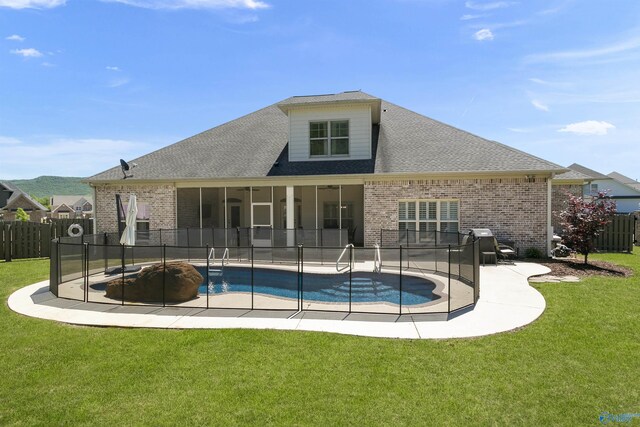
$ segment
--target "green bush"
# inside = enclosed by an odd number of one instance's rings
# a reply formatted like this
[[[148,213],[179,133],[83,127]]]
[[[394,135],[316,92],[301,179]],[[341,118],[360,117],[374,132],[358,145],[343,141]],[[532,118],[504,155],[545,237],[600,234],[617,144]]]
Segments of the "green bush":
[[[526,258],[541,259],[543,256],[542,252],[539,249],[534,247],[531,247],[527,249],[525,254]]]
[[[16,212],[16,220],[24,222],[26,222],[30,220],[30,216],[21,208],[18,208]]]

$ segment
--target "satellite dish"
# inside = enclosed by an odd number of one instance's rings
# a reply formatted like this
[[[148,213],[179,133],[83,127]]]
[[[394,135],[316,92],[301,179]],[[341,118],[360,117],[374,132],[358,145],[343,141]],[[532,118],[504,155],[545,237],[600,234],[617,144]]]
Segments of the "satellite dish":
[[[123,179],[133,177],[133,174],[128,174],[126,173],[138,165],[136,163],[132,163],[130,164],[125,161],[126,160],[120,159],[120,163],[122,171],[124,176]]]

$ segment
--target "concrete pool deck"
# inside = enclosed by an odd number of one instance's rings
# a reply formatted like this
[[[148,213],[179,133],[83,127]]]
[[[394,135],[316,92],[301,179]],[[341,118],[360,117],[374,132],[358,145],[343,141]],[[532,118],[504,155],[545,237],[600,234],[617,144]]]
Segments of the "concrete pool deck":
[[[84,302],[55,297],[48,289],[49,281],[32,284],[15,292],[8,298],[8,305],[13,311],[28,316],[72,324],[90,326],[139,327],[153,328],[200,329],[240,328],[315,331],[374,337],[416,339],[460,338],[483,336],[516,329],[532,322],[542,314],[546,306],[545,300],[540,293],[529,285],[528,277],[550,273],[549,269],[539,264],[527,263],[516,263],[512,265],[505,265],[480,267],[480,297],[475,307],[451,314],[431,315],[363,314],[339,312],[325,312],[216,309],[130,305],[123,306]]]

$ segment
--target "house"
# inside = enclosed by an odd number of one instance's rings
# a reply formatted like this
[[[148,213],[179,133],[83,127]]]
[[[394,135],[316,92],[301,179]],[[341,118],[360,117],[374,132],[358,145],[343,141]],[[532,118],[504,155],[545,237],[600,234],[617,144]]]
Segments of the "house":
[[[57,219],[70,218],[92,218],[93,214],[93,199],[91,196],[81,195],[73,195],[67,196],[55,195],[50,197],[51,214],[51,218]]]
[[[30,217],[30,221],[35,222],[39,222],[47,215],[48,209],[30,196],[9,182],[0,182],[0,220],[9,221],[14,221],[16,218],[16,212],[21,207]]]
[[[94,190],[96,230],[117,231],[116,193],[127,199],[129,193],[135,193],[145,213],[149,229],[260,227],[318,229],[350,229],[356,244],[371,246],[381,239],[381,230],[424,231],[465,231],[474,227],[488,227],[502,239],[513,241],[517,247],[548,250],[551,236],[551,181],[555,173],[567,172],[566,168],[499,143],[469,133],[360,91],[352,91],[329,95],[294,96],[136,159],[132,177],[124,178],[121,167],[114,167],[87,179]]]
[[[618,213],[631,213],[640,210],[640,183],[637,182],[614,171],[608,175],[603,174],[575,163],[567,167],[571,170],[579,172],[590,177],[584,184],[583,191],[584,196],[590,196],[597,195],[599,191],[607,191],[608,196],[615,200]]]

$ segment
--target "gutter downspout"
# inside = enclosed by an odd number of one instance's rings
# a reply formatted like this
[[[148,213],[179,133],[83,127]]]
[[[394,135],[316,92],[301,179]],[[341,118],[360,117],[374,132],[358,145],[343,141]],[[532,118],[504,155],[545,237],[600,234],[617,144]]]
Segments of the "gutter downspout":
[[[552,220],[552,181],[555,175],[553,172],[550,177],[547,181],[547,252],[548,256],[551,256],[552,244],[553,233]]]

